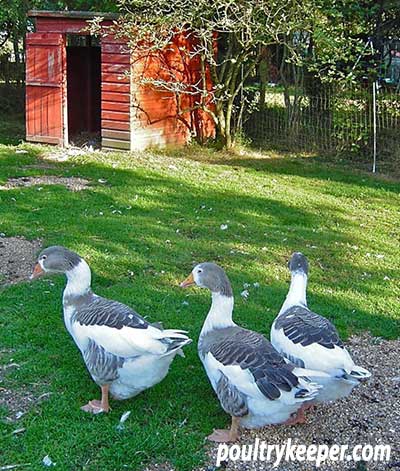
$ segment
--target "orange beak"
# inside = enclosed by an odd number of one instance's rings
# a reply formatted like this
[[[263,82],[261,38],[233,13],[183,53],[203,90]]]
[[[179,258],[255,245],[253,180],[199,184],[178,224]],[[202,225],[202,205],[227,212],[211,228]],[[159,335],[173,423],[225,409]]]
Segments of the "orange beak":
[[[194,285],[195,283],[192,272],[189,275],[184,281],[180,283],[180,287],[185,288]]]
[[[34,279],[38,278],[44,274],[45,273],[43,269],[42,268],[39,263],[36,263],[36,264],[32,273],[30,277],[30,279]]]

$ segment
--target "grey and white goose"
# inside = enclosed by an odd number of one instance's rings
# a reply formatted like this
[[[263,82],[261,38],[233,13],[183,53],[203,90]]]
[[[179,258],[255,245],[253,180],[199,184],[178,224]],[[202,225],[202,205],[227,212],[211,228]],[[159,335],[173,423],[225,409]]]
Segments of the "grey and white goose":
[[[247,428],[258,428],[269,424],[296,423],[293,418],[304,403],[313,399],[318,394],[318,386],[307,378],[309,372],[289,363],[278,353],[264,336],[256,332],[242,328],[232,321],[234,300],[231,285],[223,269],[216,264],[207,262],[197,265],[186,279],[181,283],[181,287],[187,287],[195,284],[200,287],[210,289],[212,296],[212,304],[201,331],[198,346],[198,352],[212,386],[216,393],[222,407],[232,418],[230,430],[216,430],[207,438],[212,441],[221,442],[235,441],[239,435],[239,426]]]
[[[98,296],[91,291],[91,271],[87,263],[77,254],[61,246],[53,246],[42,251],[39,256],[31,278],[36,278],[46,273],[52,274],[63,273],[67,276],[67,283],[63,296],[64,323],[81,352],[85,363],[93,379],[101,387],[101,401],[93,400],[81,408],[86,412],[97,413],[109,411],[109,392],[116,399],[128,399],[153,386],[164,379],[176,354],[181,353],[181,348],[191,342],[184,331],[169,329],[164,330],[148,322],[132,309],[121,303]]]
[[[351,392],[354,387],[371,376],[370,372],[355,364],[342,342],[334,325],[327,319],[307,308],[306,293],[308,274],[308,260],[301,252],[297,252],[292,255],[288,265],[291,273],[291,282],[289,291],[280,311],[271,328],[271,342],[278,351],[291,361],[299,366],[326,373],[317,380],[323,387],[317,398],[316,402],[324,402],[345,397]]]

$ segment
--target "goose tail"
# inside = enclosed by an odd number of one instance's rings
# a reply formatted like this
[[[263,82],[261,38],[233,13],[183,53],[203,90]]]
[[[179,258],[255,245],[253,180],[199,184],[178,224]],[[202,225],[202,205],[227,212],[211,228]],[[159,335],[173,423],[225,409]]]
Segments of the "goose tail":
[[[299,382],[298,389],[295,394],[295,398],[304,401],[309,401],[314,399],[317,397],[322,386],[305,378],[299,378]]]
[[[162,356],[172,355],[170,354],[176,353],[184,357],[184,354],[182,350],[183,347],[193,342],[186,334],[187,332],[182,330],[166,329],[162,331],[162,338],[159,340],[163,343],[168,347]]]
[[[343,375],[344,380],[345,379],[354,381],[355,380],[359,382],[364,382],[368,380],[371,376],[370,372],[364,368],[356,365],[352,367],[351,371],[345,371]]]
[[[330,377],[328,374],[320,371],[312,370],[304,368],[297,367],[292,371],[299,378],[299,390],[296,392],[295,397],[304,401],[314,400],[319,394],[321,389],[324,387],[322,383],[324,378]]]

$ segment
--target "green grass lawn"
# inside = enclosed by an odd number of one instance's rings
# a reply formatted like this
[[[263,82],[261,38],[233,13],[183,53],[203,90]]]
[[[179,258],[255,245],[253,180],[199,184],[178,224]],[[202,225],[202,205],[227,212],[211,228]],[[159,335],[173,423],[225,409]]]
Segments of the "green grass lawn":
[[[90,189],[74,193],[61,186],[46,186],[0,191],[0,233],[43,239],[44,245],[62,244],[78,252],[88,261],[93,271],[93,286],[96,293],[127,303],[152,321],[162,321],[166,327],[187,329],[196,341],[210,302],[208,291],[182,290],[177,285],[191,270],[194,263],[209,260],[217,261],[227,270],[236,296],[235,319],[243,326],[269,335],[270,326],[287,292],[289,275],[285,264],[292,251],[301,250],[310,258],[309,306],[332,320],[344,337],[367,329],[377,336],[396,338],[400,335],[399,248],[399,183],[381,180],[322,163],[318,159],[243,153],[228,155],[200,149],[158,153],[154,151],[141,154],[93,154],[40,166],[45,147],[22,145],[29,153],[15,153],[16,147],[0,145],[0,185],[10,177],[45,174],[84,177],[92,182]],[[80,406],[98,395],[98,389],[89,377],[79,353],[62,322],[61,296],[65,281],[58,277],[1,288],[0,294],[0,349],[14,351],[2,354],[1,363],[13,361],[21,365],[19,369],[11,369],[1,387],[40,394],[50,392],[49,399],[34,407],[16,423],[6,422],[7,410],[0,410],[0,465],[30,463],[29,470],[43,470],[42,459],[48,454],[61,470],[141,470],[145,463],[169,462],[181,471],[196,469],[205,457],[204,437],[215,427],[224,427],[228,421],[212,392],[197,356],[195,342],[185,349],[186,357],[176,359],[166,380],[152,389],[129,401],[113,403],[110,415],[93,417],[80,411]],[[117,426],[121,414],[129,409],[132,413],[121,432]],[[240,296],[244,283],[250,283],[248,301]],[[22,427],[27,431],[13,435],[14,430]],[[229,227],[221,231],[221,223]]]

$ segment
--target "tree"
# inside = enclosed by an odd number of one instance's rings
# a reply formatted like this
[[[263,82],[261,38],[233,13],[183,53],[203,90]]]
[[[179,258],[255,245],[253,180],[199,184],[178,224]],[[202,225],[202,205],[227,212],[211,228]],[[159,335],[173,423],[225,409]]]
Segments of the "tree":
[[[304,99],[307,95],[308,106],[319,119],[329,123],[331,118],[330,114],[335,90],[343,90],[348,83],[356,84],[367,79],[376,80],[380,67],[384,63],[383,54],[388,52],[387,42],[391,35],[396,34],[395,24],[399,25],[400,13],[400,3],[395,0],[382,0],[378,1],[364,0],[357,2],[353,0],[313,0],[313,13],[310,17],[310,23],[307,29],[295,33],[292,38],[287,38],[282,45],[275,47],[278,52],[274,57],[275,63],[279,69],[279,82],[283,86],[288,127],[296,127],[298,118],[304,105]],[[291,49],[284,46],[292,41]]]
[[[394,37],[399,37],[400,12],[400,2],[396,0],[363,0],[356,2],[352,0],[338,0],[334,2],[327,0],[313,0],[314,4],[313,22],[309,39],[307,51],[304,57],[304,63],[307,69],[325,81],[357,80],[362,76],[369,75],[372,69],[376,75],[383,57],[388,40]],[[366,47],[370,39],[372,43],[372,49],[370,44]]]
[[[123,14],[117,25],[118,33],[130,38],[130,46],[135,53],[144,55],[166,49],[176,35],[185,35],[194,47],[182,52],[200,61],[201,79],[195,83],[183,84],[173,79],[154,81],[153,86],[180,94],[188,94],[196,98],[194,106],[207,112],[214,121],[220,141],[227,148],[233,147],[235,134],[233,115],[237,109],[235,102],[244,83],[262,58],[265,46],[283,42],[297,31],[307,29],[310,13],[308,0],[291,0],[287,1],[273,0],[221,0],[217,3],[206,0],[160,0],[156,2],[152,0],[119,0],[119,8]],[[212,87],[209,86],[208,73],[211,77]]]

